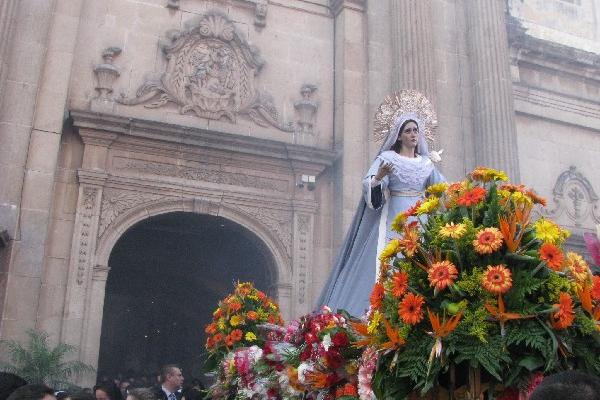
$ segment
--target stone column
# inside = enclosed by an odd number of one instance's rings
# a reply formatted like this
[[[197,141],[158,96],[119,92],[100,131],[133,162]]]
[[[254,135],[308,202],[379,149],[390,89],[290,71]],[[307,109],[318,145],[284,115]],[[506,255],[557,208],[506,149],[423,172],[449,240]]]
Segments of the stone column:
[[[30,141],[35,113],[37,94],[41,85],[41,79],[53,16],[55,0],[19,0],[2,2],[3,19],[15,14],[13,23],[4,20],[2,28],[12,30],[12,36],[2,36],[3,77],[0,110],[0,200],[0,226],[7,230],[11,240],[3,251],[0,269],[0,339],[22,339],[24,331],[35,327],[38,300],[42,269],[42,261],[48,215],[48,208],[42,210],[41,200],[50,196],[38,187],[37,198],[30,198],[26,205],[23,200],[25,193],[24,183],[27,165],[38,167],[37,160],[28,160],[31,145]],[[53,149],[38,149],[50,154]]]
[[[435,68],[434,45],[432,32],[431,1],[427,0],[391,0],[391,22],[392,70],[392,83],[394,90],[409,89],[415,89],[425,94],[435,105]]]
[[[467,36],[469,43],[470,61],[472,68],[473,119],[475,159],[477,164],[505,170],[514,182],[519,180],[519,168],[514,107],[506,25],[505,0],[478,0],[465,2],[467,18]]]
[[[8,63],[8,52],[10,43],[12,43],[17,7],[17,0],[3,0],[0,4],[0,38],[4,38],[0,42],[0,105],[4,98],[3,93],[3,89]]]
[[[334,253],[336,253],[355,212],[357,203],[362,193],[361,181],[367,168],[368,152],[368,123],[367,60],[365,12],[365,0],[332,0],[331,5],[335,18],[334,46],[335,44],[334,74],[335,88],[334,111],[334,147],[342,152],[342,156],[335,166],[334,187],[336,203],[334,207],[333,225],[334,231]]]

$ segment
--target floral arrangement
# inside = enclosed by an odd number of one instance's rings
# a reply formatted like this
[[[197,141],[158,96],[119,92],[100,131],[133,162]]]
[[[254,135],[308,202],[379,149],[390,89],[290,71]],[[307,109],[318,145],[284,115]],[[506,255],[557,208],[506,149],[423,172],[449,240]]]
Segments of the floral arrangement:
[[[539,375],[574,366],[600,375],[600,277],[593,277],[585,260],[577,254],[563,251],[563,245],[569,234],[550,219],[540,218],[534,221],[532,217],[534,206],[545,206],[545,200],[523,186],[507,183],[508,177],[501,171],[479,167],[458,183],[432,185],[427,190],[428,197],[394,219],[393,228],[400,237],[391,240],[380,256],[380,273],[372,292],[368,323],[356,325],[371,356],[364,359],[363,377],[372,376],[371,386],[363,385],[364,398],[403,398],[415,389],[425,393],[433,389],[455,391],[462,387],[470,398],[478,398],[482,390],[499,393],[503,390],[526,390]],[[373,354],[377,355],[377,366],[373,365]]]
[[[277,400],[279,391],[278,377],[271,368],[264,356],[264,351],[259,347],[255,345],[248,347],[240,347],[226,354],[219,368],[217,375],[218,379],[211,387],[209,391],[211,398],[216,399],[250,399],[257,398],[271,400]]]
[[[285,376],[281,381],[286,383],[284,390],[289,396],[283,398],[296,398],[325,400],[334,399],[342,399],[347,400],[358,399],[357,376],[359,361],[362,351],[352,344],[357,338],[349,322],[349,316],[332,312],[328,307],[323,307],[320,313],[309,314],[289,324],[283,341],[275,346],[275,351],[286,366],[284,370]]]
[[[205,327],[205,331],[207,335],[206,348],[208,352],[207,369],[213,371],[218,371],[226,356],[230,356],[233,350],[254,346],[262,347],[266,339],[260,333],[260,326],[263,324],[284,325],[280,314],[278,305],[264,293],[256,288],[250,283],[241,283],[237,282],[233,293],[220,302],[213,314],[213,321]]]

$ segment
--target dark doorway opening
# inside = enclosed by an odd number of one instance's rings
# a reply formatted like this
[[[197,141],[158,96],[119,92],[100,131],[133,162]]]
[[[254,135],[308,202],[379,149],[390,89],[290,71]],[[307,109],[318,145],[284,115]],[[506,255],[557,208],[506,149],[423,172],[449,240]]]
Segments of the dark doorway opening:
[[[162,364],[175,363],[182,366],[186,378],[201,377],[205,340],[204,327],[210,320],[219,300],[231,292],[235,281],[249,281],[274,298],[274,288],[277,281],[275,265],[270,252],[262,241],[248,229],[226,218],[179,212],[152,217],[137,224],[124,233],[113,249],[109,261],[110,272],[107,280],[98,369],[98,378],[154,376]]]

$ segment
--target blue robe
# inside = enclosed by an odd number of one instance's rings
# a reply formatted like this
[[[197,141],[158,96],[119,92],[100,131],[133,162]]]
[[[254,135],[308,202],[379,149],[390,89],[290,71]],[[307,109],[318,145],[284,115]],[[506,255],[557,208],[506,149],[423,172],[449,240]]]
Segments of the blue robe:
[[[421,199],[426,188],[432,184],[445,181],[444,177],[438,172],[429,158],[419,156],[412,158],[401,156],[393,151],[384,151],[376,158],[363,180],[363,197],[360,201],[355,215],[328,280],[321,293],[317,306],[327,305],[334,310],[343,309],[356,317],[365,313],[369,306],[369,297],[376,279],[376,272],[378,265],[377,256],[390,239],[398,235],[389,228],[395,216],[413,206],[417,200]],[[393,166],[393,173],[384,177],[379,185],[372,186],[372,179],[383,162],[391,162]]]

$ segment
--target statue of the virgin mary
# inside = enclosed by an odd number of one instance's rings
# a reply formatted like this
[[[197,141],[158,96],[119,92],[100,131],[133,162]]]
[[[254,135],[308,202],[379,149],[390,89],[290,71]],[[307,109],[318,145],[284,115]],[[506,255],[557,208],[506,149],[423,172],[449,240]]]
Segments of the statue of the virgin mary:
[[[343,243],[329,278],[319,298],[318,306],[326,305],[334,309],[344,309],[352,315],[359,316],[365,313],[369,306],[369,297],[377,276],[379,264],[377,257],[388,241],[398,235],[389,228],[395,216],[411,207],[420,199],[424,198],[424,191],[428,186],[445,180],[431,161],[439,161],[439,153],[429,152],[427,140],[433,141],[433,130],[437,123],[434,111],[429,101],[419,92],[412,90],[404,90],[387,97],[378,110],[375,117],[375,138],[384,141],[377,156],[363,179],[363,194],[348,233]]]

